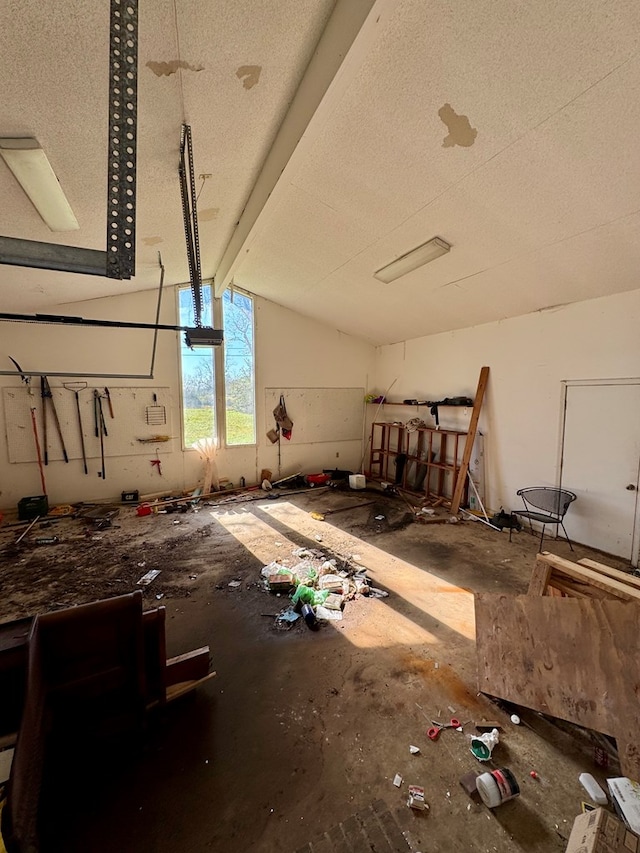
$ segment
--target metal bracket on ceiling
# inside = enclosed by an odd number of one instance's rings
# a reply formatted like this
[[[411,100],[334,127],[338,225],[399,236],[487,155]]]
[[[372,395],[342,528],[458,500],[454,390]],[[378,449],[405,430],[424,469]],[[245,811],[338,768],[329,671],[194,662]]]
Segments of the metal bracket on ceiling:
[[[137,120],[138,0],[111,0],[110,9],[109,114],[107,228],[106,251],[4,237],[0,237],[0,264],[104,276],[117,279],[128,279],[135,275],[136,156]]]

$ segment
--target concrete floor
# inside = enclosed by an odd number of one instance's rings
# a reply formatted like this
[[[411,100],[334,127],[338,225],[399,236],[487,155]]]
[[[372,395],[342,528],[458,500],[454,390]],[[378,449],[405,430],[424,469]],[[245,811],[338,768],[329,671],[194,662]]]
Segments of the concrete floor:
[[[157,565],[164,573],[145,593],[150,605],[166,604],[168,651],[173,655],[209,643],[217,678],[156,716],[139,748],[86,755],[79,765],[54,769],[47,818],[47,850],[69,853],[204,851],[211,853],[387,850],[442,851],[562,851],[584,795],[577,774],[587,770],[603,781],[606,775],[594,763],[592,746],[522,710],[523,725],[513,726],[508,713],[477,692],[472,591],[525,592],[539,541],[525,533],[509,538],[478,523],[401,526],[405,508],[397,499],[316,490],[290,497],[200,509],[197,515],[136,517],[131,510],[121,513],[119,530],[105,531],[92,547],[70,541],[4,560],[5,589],[11,591],[11,578],[30,581],[30,589],[3,598],[1,620],[90,598],[107,581],[114,595],[136,587],[131,578]],[[343,620],[312,633],[302,623],[289,631],[275,630],[273,615],[287,602],[261,589],[260,567],[274,559],[296,563],[291,551],[300,546],[319,548],[329,557],[353,558],[389,596],[346,603]],[[509,766],[521,784],[521,797],[492,811],[471,801],[458,782],[463,773],[486,770],[469,752],[470,723],[462,733],[446,729],[434,743],[425,736],[430,719],[448,718],[454,713],[462,722],[499,718],[504,729],[491,766]],[[374,848],[364,842],[362,815],[372,817],[373,803],[402,829],[405,846],[385,835]],[[423,785],[430,811],[418,814],[406,807],[408,784]],[[313,520],[309,510],[325,510],[371,499],[374,505]],[[566,541],[548,542],[549,551],[570,557]],[[61,540],[75,522],[68,521],[57,529]],[[400,790],[391,783],[396,772],[405,779]],[[577,545],[575,559],[594,553]],[[410,743],[420,747],[420,755],[409,754]]]

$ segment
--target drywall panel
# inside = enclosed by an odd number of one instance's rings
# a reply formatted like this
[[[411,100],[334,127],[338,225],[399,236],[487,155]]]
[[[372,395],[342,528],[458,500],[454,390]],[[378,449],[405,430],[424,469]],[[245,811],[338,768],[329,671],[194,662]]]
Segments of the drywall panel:
[[[290,441],[297,444],[327,442],[361,441],[362,436],[364,404],[364,388],[265,388],[265,432],[275,427],[273,411],[283,396],[288,415],[294,424]]]
[[[243,476],[248,484],[257,482],[262,467],[284,475],[300,470],[306,473],[336,467],[358,470],[362,452],[362,437],[348,441],[325,441],[315,444],[297,444],[279,449],[269,442],[262,427],[266,422],[265,388],[366,388],[374,368],[375,349],[369,344],[256,297],[256,413],[258,428],[256,445],[218,448],[217,460],[220,476],[237,483]],[[100,463],[93,458],[86,476],[81,463],[48,465],[46,477],[50,503],[118,499],[122,491],[138,489],[142,494],[191,488],[203,479],[203,463],[193,449],[182,450],[181,407],[177,332],[160,331],[153,378],[147,381],[131,379],[87,380],[92,388],[98,383],[131,390],[146,401],[156,390],[158,402],[167,406],[168,427],[154,427],[154,431],[175,435],[168,453],[161,446],[162,474],[149,461],[157,455],[155,445],[142,445],[138,454],[108,457],[105,480],[99,476]],[[148,332],[125,334],[116,329],[100,339],[89,329],[69,330],[64,327],[6,323],[0,328],[0,361],[11,371],[10,353],[26,369],[46,369],[56,396],[63,379],[50,375],[58,371],[137,373],[149,370],[151,342]],[[148,322],[155,318],[156,292],[147,291],[64,306],[51,306],[46,312],[128,321]],[[6,431],[0,427],[0,507],[14,507],[22,496],[41,493],[37,462],[10,462]],[[175,288],[167,288],[159,322],[169,324],[177,322]],[[0,388],[24,392],[18,375],[0,376]],[[131,439],[138,436],[139,418],[127,424]],[[0,424],[6,423],[5,394],[0,394]],[[85,434],[93,428],[90,409]],[[168,400],[161,397],[167,388]]]
[[[374,393],[388,392],[389,399],[434,399],[454,395],[474,395],[481,365],[490,365],[491,372],[479,425],[485,439],[486,502],[493,510],[517,505],[516,490],[529,485],[556,485],[559,477],[562,395],[562,380],[597,378],[640,377],[640,345],[637,338],[640,319],[640,289],[629,293],[596,299],[468,329],[409,340],[404,343],[380,347],[376,354],[375,382],[368,390]],[[464,410],[441,410],[441,425],[466,429]],[[606,420],[600,412],[593,415],[602,419],[603,441],[606,445]],[[395,417],[414,417],[414,409],[405,409],[411,413]],[[429,421],[428,409],[420,414]],[[615,417],[616,412],[607,412],[606,418]],[[571,537],[570,516],[566,526]]]

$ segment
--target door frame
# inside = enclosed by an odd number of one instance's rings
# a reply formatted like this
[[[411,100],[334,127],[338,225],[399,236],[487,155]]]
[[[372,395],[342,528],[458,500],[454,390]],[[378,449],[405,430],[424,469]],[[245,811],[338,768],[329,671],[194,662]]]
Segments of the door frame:
[[[591,386],[614,386],[635,385],[640,386],[640,378],[627,377],[627,378],[567,380],[561,380],[560,435],[558,462],[558,487],[561,487],[563,474],[564,448],[566,433],[566,417],[568,401],[568,392],[570,387]],[[637,567],[640,556],[640,504],[638,487],[640,483],[640,457],[638,463],[638,470],[636,474],[636,496],[631,549],[631,566]]]

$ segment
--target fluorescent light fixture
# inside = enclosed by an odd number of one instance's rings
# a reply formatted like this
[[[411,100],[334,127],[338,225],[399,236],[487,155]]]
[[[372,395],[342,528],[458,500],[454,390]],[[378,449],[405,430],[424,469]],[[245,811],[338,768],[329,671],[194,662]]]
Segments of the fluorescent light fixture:
[[[451,245],[439,237],[435,237],[376,271],[374,277],[386,283],[390,283],[425,264],[434,260],[450,251]]]
[[[80,228],[77,220],[44,151],[35,138],[0,138],[0,154],[50,230],[58,232],[76,230]]]

